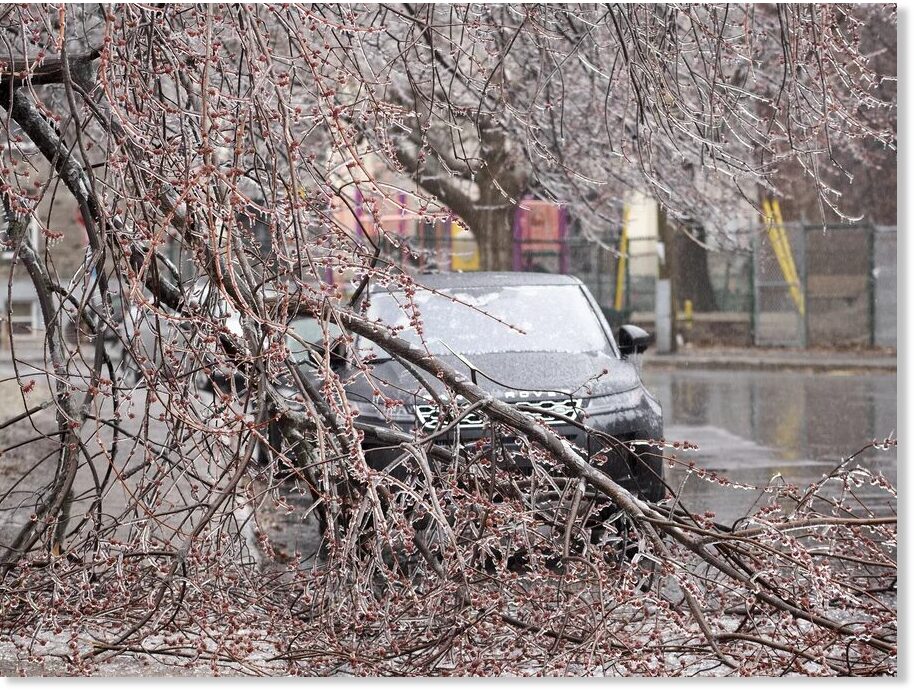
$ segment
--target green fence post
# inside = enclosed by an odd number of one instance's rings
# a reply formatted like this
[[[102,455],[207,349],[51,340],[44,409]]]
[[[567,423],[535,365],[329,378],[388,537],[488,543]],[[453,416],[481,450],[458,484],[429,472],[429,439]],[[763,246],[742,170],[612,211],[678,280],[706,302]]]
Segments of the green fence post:
[[[749,287],[751,299],[750,304],[750,340],[752,346],[757,346],[756,323],[756,314],[758,307],[758,298],[756,290],[756,266],[757,256],[758,234],[754,234],[750,246],[750,260]]]
[[[625,264],[625,291],[624,295],[625,301],[625,310],[630,320],[631,312],[631,274],[630,270],[631,262],[628,260]],[[630,244],[627,250],[630,254]]]
[[[868,246],[869,256],[869,272],[867,282],[869,296],[869,345],[871,348],[875,346],[875,332],[876,322],[875,317],[876,307],[875,284],[875,250],[876,230],[874,225],[870,224],[868,236],[869,240]]]
[[[804,349],[809,347],[809,322],[810,306],[808,294],[808,245],[807,238],[810,228],[804,225],[801,228],[803,256],[802,286],[803,294],[803,329],[801,342]]]

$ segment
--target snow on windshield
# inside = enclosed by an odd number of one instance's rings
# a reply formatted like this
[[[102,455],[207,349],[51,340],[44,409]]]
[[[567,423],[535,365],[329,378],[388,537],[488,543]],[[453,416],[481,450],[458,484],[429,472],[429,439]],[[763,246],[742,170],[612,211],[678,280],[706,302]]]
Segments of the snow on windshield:
[[[300,340],[307,342],[315,346],[331,341],[341,334],[340,328],[334,323],[325,324],[312,317],[305,317],[294,320],[290,325],[290,332],[286,337],[286,344],[292,356],[297,360],[307,355],[308,349]],[[327,333],[323,332],[326,326]],[[290,333],[294,332],[295,336]]]
[[[578,286],[520,286],[516,287],[465,289],[435,293],[419,289],[413,300],[419,311],[425,342],[432,354],[445,355],[452,351],[459,354],[471,354],[501,352],[542,352],[573,353],[609,350],[606,337],[590,304]],[[368,316],[403,330],[397,335],[415,344],[420,344],[420,337],[411,322],[412,312],[402,292],[372,294]]]

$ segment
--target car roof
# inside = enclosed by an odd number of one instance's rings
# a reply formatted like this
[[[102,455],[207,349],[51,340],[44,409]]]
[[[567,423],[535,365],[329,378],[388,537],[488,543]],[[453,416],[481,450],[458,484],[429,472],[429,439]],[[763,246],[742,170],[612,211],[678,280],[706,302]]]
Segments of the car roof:
[[[473,288],[486,288],[512,286],[543,286],[566,285],[580,285],[581,281],[575,277],[567,275],[536,272],[432,272],[419,274],[414,277],[417,284],[432,289]],[[373,287],[371,292],[383,292],[400,290],[398,286],[394,285],[389,287]]]

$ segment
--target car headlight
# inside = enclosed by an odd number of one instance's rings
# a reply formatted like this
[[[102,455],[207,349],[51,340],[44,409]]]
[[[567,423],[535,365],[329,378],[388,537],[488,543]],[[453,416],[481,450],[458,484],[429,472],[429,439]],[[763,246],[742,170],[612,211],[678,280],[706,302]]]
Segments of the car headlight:
[[[642,396],[640,388],[637,387],[627,391],[606,395],[592,397],[586,401],[585,412],[587,416],[601,415],[609,413],[634,409],[641,404]]]

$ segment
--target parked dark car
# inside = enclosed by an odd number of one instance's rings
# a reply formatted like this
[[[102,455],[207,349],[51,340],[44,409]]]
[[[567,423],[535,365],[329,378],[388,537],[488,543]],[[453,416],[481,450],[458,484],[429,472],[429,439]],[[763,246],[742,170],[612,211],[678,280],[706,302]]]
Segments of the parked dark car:
[[[644,388],[634,356],[646,350],[650,337],[642,328],[622,325],[615,340],[598,305],[586,287],[575,277],[537,273],[472,273],[423,274],[411,304],[403,290],[382,288],[368,292],[368,316],[402,329],[397,335],[416,344],[424,344],[430,353],[460,371],[498,399],[524,406],[608,472],[617,482],[651,502],[663,498],[663,462],[657,449],[646,444],[630,445],[633,441],[659,440],[662,436],[661,404]],[[373,382],[353,367],[353,357],[336,359],[337,370],[347,383],[347,397],[357,409],[360,422],[419,431],[424,437],[447,425],[447,416],[408,369],[374,344],[359,338],[354,345],[359,357],[373,359]],[[473,412],[440,438],[444,442],[472,443],[491,436],[491,426],[483,416]],[[364,442],[367,460],[374,468],[384,468],[402,453],[367,437]],[[291,324],[293,331],[308,342],[320,342],[324,336],[317,321],[306,317]],[[301,374],[314,378],[313,364],[302,356]],[[303,355],[304,347],[290,336],[289,349]],[[427,381],[443,397],[447,390],[430,376]],[[528,462],[519,454],[511,461],[522,469]],[[414,310],[418,308],[422,338],[415,328]],[[574,423],[582,423],[603,435],[588,433]],[[404,402],[388,409],[384,399]],[[501,440],[510,449],[512,440]]]

